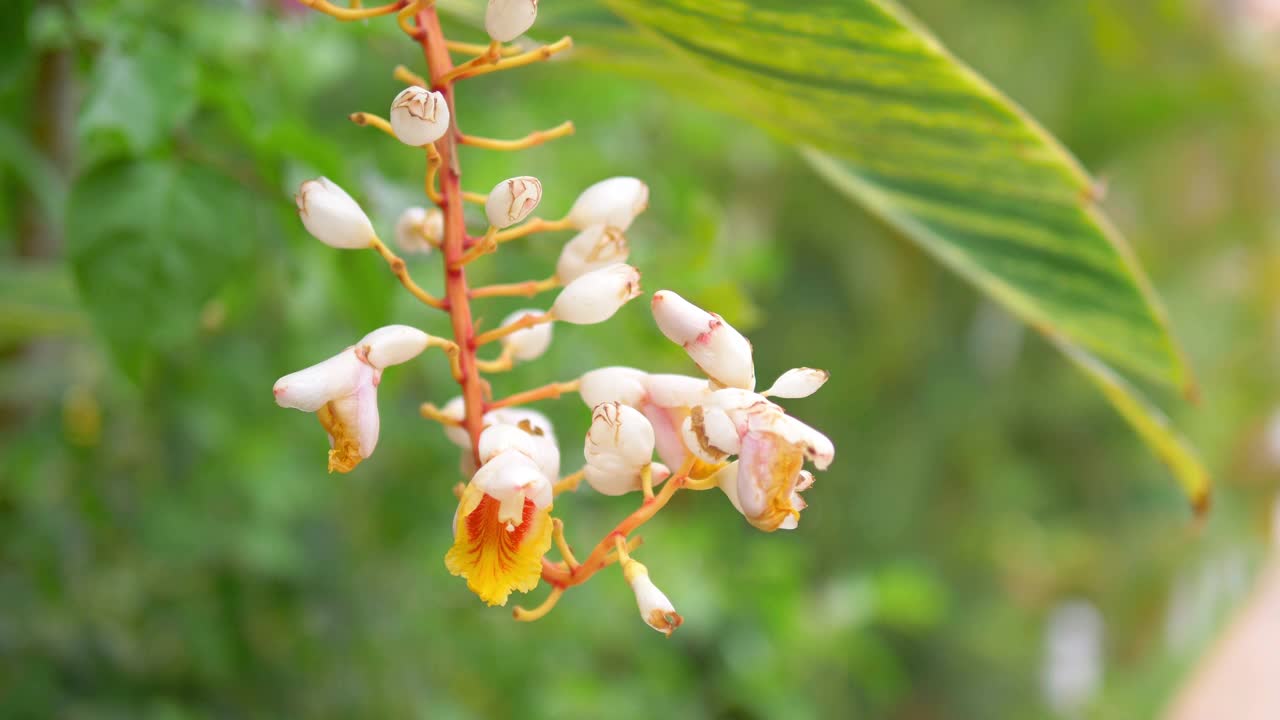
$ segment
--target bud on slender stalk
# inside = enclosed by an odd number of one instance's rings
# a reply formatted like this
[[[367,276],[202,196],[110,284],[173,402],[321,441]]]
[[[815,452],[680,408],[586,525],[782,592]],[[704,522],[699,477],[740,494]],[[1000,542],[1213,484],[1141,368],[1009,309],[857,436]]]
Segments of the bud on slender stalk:
[[[710,377],[725,386],[750,390],[756,385],[751,345],[748,340],[719,316],[701,309],[671,291],[664,290],[655,293],[652,302],[652,311],[659,328],[667,338],[682,346],[698,366]]]
[[[627,367],[605,367],[585,373],[579,380],[579,394],[588,407],[592,408],[604,402],[618,402],[633,407],[638,407],[648,393],[645,385],[646,372]]]
[[[493,40],[504,43],[515,39],[526,32],[536,20],[538,0],[489,0],[485,18],[485,29]]]
[[[412,86],[400,92],[393,101],[390,112],[390,122],[394,133],[399,140],[407,145],[418,147],[434,142],[445,134],[450,125],[450,111],[444,95],[437,91],[429,91],[419,86]]]
[[[541,182],[536,177],[522,176],[505,180],[496,185],[490,193],[485,204],[486,215],[491,225],[500,228],[504,228],[519,222],[527,217],[538,205],[542,196]]]
[[[370,247],[376,237],[371,222],[359,205],[340,187],[325,177],[303,182],[295,198],[299,214],[308,232],[325,244],[340,249],[358,249]]]
[[[552,323],[544,323],[517,331],[503,338],[502,343],[505,348],[509,348],[516,360],[525,361],[533,360],[544,354],[552,341]],[[505,318],[502,323],[504,327],[512,324],[524,317],[530,315],[538,316],[543,314],[541,310],[531,309],[517,310]]]
[[[402,250],[408,253],[427,254],[431,252],[434,246],[439,244],[443,236],[443,213],[437,208],[426,209],[419,207],[411,207],[403,211],[398,220],[395,229],[396,242]]]
[[[647,185],[638,179],[630,177],[615,177],[596,183],[582,192],[573,205],[568,217],[575,228],[583,229],[596,224],[603,224],[625,232],[637,215],[648,207],[649,191]]]
[[[572,282],[561,291],[552,307],[552,313],[556,319],[573,324],[595,324],[609,319],[627,302],[640,294],[640,274],[634,267],[619,263],[586,273]]]
[[[652,581],[649,577],[647,569],[642,563],[632,561],[624,564],[624,576],[635,594],[640,614],[646,624],[669,637],[683,623],[683,619],[675,610],[669,599]]]
[[[584,229],[564,246],[556,266],[556,277],[563,283],[568,283],[585,273],[611,264],[625,262],[630,254],[627,240],[621,230],[598,223]]]
[[[393,325],[383,327],[369,333],[356,345],[357,349],[368,363],[375,368],[380,369],[406,362],[421,354],[426,348],[430,340],[430,336],[421,330],[405,325]]]

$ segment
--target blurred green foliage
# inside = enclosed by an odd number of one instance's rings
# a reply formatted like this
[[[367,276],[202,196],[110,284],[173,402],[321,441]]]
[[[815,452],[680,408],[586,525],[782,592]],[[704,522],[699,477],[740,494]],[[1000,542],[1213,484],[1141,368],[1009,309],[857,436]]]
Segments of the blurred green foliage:
[[[1280,390],[1280,248],[1275,204],[1280,111],[1275,35],[1258,39],[1208,3],[1155,0],[1134,3],[908,2],[954,50],[1040,118],[1111,187],[1105,205],[1135,245],[1171,310],[1205,391],[1200,406],[1176,412],[1222,484],[1213,514],[1196,527],[1158,465],[1094,390],[1055,352],[815,177],[799,157],[760,132],[600,60],[623,29],[576,2],[548,20],[577,25],[581,58],[474,81],[459,96],[458,116],[468,132],[507,138],[573,118],[576,136],[520,154],[464,153],[466,184],[480,190],[514,173],[541,177],[546,209],[564,209],[586,183],[626,173],[649,181],[653,204],[628,235],[648,289],[672,287],[750,331],[762,380],[798,364],[833,370],[822,393],[787,406],[836,440],[838,461],[818,480],[799,531],[758,534],[717,495],[682,496],[648,528],[640,555],[688,621],[669,642],[640,623],[628,588],[611,572],[568,594],[548,618],[527,626],[482,605],[444,569],[458,453],[415,413],[421,400],[446,401],[455,391],[440,357],[390,371],[379,391],[384,429],[378,452],[350,476],[325,475],[325,440],[314,418],[276,408],[266,391],[276,377],[332,354],[374,326],[405,321],[444,334],[444,318],[423,314],[372,254],[334,252],[304,235],[289,198],[300,179],[323,173],[356,193],[386,234],[402,206],[419,202],[421,157],[345,119],[352,110],[382,111],[397,88],[389,68],[422,60],[389,21],[342,25],[281,2],[21,1],[8,6],[0,48],[0,710],[4,718],[453,717],[1053,717],[1039,690],[1045,620],[1064,599],[1092,601],[1105,617],[1105,687],[1090,703],[1091,718],[1152,717],[1164,704],[1253,567],[1280,460],[1266,455],[1262,432]],[[559,328],[550,354],[493,382],[499,395],[610,363],[687,373],[690,363],[651,326],[644,303],[633,303],[606,326]],[[510,245],[475,271],[479,282],[546,276],[561,238]],[[559,502],[575,545],[593,543],[633,502],[579,492]],[[550,405],[570,470],[589,417],[574,397]],[[439,289],[438,257],[413,260],[418,281]],[[526,301],[493,301],[477,310],[490,325]],[[449,26],[461,40],[481,35],[459,16]]]

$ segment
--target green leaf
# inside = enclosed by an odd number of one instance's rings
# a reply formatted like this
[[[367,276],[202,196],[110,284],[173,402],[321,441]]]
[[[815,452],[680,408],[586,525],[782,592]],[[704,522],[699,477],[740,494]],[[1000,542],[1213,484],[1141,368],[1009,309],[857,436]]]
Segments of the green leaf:
[[[82,332],[86,326],[86,319],[78,303],[71,277],[60,264],[6,261],[0,263],[0,347],[7,347],[39,337],[60,336]]]
[[[157,145],[186,120],[195,109],[197,70],[188,53],[161,36],[147,35],[134,47],[108,47],[95,61],[90,84],[91,90],[79,122],[79,133],[85,137],[101,136],[120,142],[130,154],[139,154]]]
[[[181,347],[197,334],[201,309],[244,262],[251,248],[253,204],[249,195],[237,184],[205,168],[187,163],[127,162],[103,166],[77,181],[70,194],[67,227],[69,260],[84,303],[98,330],[107,340],[121,368],[136,379],[144,375],[155,356]]]
[[[1170,464],[1199,507],[1206,502],[1208,478],[1190,448],[1145,410],[1149,406],[1093,354],[1144,377],[1191,392],[1194,383],[1169,330],[1165,314],[1133,254],[1094,204],[1094,183],[1072,156],[1018,107],[957,60],[900,9],[884,0],[752,0],[607,0],[617,12],[683,58],[707,78],[706,101],[748,119],[798,146],[821,175],[1062,347],[1102,388],[1128,421]]]

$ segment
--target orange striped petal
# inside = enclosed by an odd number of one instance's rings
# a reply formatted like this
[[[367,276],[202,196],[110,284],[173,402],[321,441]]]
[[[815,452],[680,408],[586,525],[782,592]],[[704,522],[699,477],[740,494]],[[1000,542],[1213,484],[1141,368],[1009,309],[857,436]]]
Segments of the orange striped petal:
[[[468,587],[489,605],[505,605],[512,590],[527,592],[537,586],[541,576],[542,558],[549,549],[552,541],[552,524],[550,520],[550,506],[539,509],[531,499],[524,500],[523,515],[519,524],[504,522],[499,518],[500,501],[484,493],[477,504],[474,499],[474,488],[469,488],[460,506],[465,515],[458,524],[454,545],[445,556],[446,566],[452,574],[467,579]]]

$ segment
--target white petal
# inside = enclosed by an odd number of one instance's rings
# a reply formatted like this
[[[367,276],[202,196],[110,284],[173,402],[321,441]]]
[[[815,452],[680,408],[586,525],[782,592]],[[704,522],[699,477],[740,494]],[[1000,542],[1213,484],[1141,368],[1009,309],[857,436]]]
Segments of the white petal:
[[[542,187],[539,179],[528,176],[521,176],[502,181],[496,185],[490,193],[485,205],[486,214],[490,224],[499,228],[504,228],[519,222],[528,216],[538,205],[542,196]]]
[[[667,338],[682,346],[693,360],[707,375],[725,386],[751,390],[756,386],[751,344],[739,332],[717,315],[704,311],[671,291],[664,290],[653,294],[652,309],[656,323]]]
[[[773,424],[770,430],[789,442],[800,446],[803,450],[806,457],[820,470],[826,470],[834,458],[834,447],[832,441],[822,433],[799,420],[790,416],[783,415],[781,420]]]
[[[280,378],[274,385],[273,391],[277,404],[283,407],[299,409],[305,412],[315,412],[332,400],[353,394],[359,385],[372,382],[373,369],[359,360],[353,348],[349,348],[341,353],[320,363]]]
[[[533,459],[536,452],[533,437],[530,433],[513,425],[498,423],[485,428],[480,435],[479,444],[479,456],[482,463],[487,462],[500,453],[512,450],[519,452]]]
[[[786,372],[777,379],[771,387],[762,394],[766,396],[772,396],[786,398],[803,398],[812,395],[829,379],[830,375],[828,371],[810,368],[794,368]]]
[[[710,463],[721,462],[726,456],[738,453],[740,445],[738,431],[735,425],[724,411],[716,407],[699,405],[692,408],[691,412],[682,425],[682,438],[686,447],[703,461]]]
[[[443,430],[447,438],[456,445],[465,450],[471,450],[470,436],[465,428],[459,425],[443,425]],[[465,418],[465,399],[461,396],[456,396],[439,409],[444,416],[461,423]],[[470,474],[464,472],[464,476]]]
[[[537,0],[489,0],[485,18],[485,30],[493,40],[504,43],[512,41],[529,30],[535,21],[537,13]]]
[[[568,216],[575,228],[583,229],[592,225],[601,224],[616,228],[621,231],[626,231],[637,215],[648,207],[649,188],[641,180],[631,177],[614,177],[597,183],[584,190],[576,200]]]
[[[703,403],[710,391],[706,379],[674,374],[650,374],[643,380],[649,397],[652,402],[663,407],[688,407]]]
[[[355,249],[369,247],[376,236],[368,217],[356,202],[341,188],[326,178],[322,177],[302,183],[295,197],[299,215],[309,233],[326,244],[339,249]]]
[[[592,422],[587,434],[584,447],[584,457],[588,464],[605,457],[616,458],[622,468],[628,468],[631,473],[637,473],[652,460],[655,442],[654,432],[650,423],[639,411],[617,402],[606,402],[593,408]]]
[[[411,86],[400,92],[393,101],[390,112],[390,123],[395,136],[402,142],[408,145],[417,147],[429,144],[439,139],[447,132],[450,122],[450,112],[446,98],[442,93],[415,86]]]
[[[619,263],[586,273],[571,282],[561,291],[552,307],[552,312],[556,319],[573,324],[592,324],[602,322],[610,318],[627,302],[640,294],[640,274],[634,267]]]
[[[553,426],[548,418],[539,412],[523,408],[502,408],[486,414],[484,420],[486,426],[496,423],[508,424],[522,429],[533,437],[534,449],[533,458],[548,479],[554,481],[559,479],[560,452]]]
[[[366,335],[357,345],[364,353],[369,364],[378,369],[384,369],[389,366],[401,364],[421,354],[426,348],[430,338],[425,332],[407,325],[390,325],[375,330]]]
[[[536,359],[546,352],[552,340],[552,323],[545,323],[520,330],[510,334],[502,339],[502,344],[512,349],[515,359],[522,361],[530,361]],[[526,316],[531,315],[537,316],[542,315],[543,311],[535,309],[523,309],[510,314],[500,323],[504,327],[514,323]]]
[[[530,499],[540,508],[550,505],[553,493],[551,483],[532,459],[520,452],[510,450],[497,455],[481,466],[471,480],[478,489],[500,501],[509,512],[499,514],[502,521],[520,522],[523,500]]]
[[[645,623],[654,629],[668,636],[683,622],[683,618],[677,613],[669,599],[652,581],[643,565],[633,562],[626,567],[626,577],[635,594],[640,614]]]
[[[629,254],[629,245],[621,230],[597,223],[584,229],[564,246],[556,266],[556,276],[561,283],[569,283],[587,272],[613,264],[625,262]]]
[[[647,392],[644,381],[647,374],[639,370],[627,367],[616,366],[597,369],[584,374],[579,380],[579,393],[586,405],[592,408],[604,402],[616,401],[637,408],[642,402]]]
[[[426,209],[419,207],[410,207],[403,211],[397,221],[395,235],[398,246],[407,253],[428,254],[433,250],[433,242],[437,244],[443,239],[443,213],[437,208]]]

